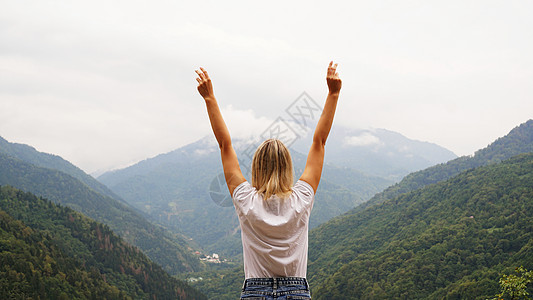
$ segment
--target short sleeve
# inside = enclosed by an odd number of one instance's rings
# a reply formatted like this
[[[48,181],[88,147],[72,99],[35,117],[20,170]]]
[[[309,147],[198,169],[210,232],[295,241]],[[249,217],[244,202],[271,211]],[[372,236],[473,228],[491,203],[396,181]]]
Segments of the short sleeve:
[[[293,187],[293,192],[297,194],[297,198],[304,203],[304,205],[310,209],[312,208],[314,201],[314,195],[315,197],[314,191],[310,184],[302,180],[298,180],[294,186]]]
[[[238,201],[238,199],[241,199],[249,195],[251,189],[252,191],[253,189],[248,181],[245,181],[240,184],[234,189],[232,197],[234,201]]]
[[[314,191],[310,184],[302,180],[298,180],[294,186],[294,189],[297,189],[303,192],[308,196],[314,196]]]
[[[250,186],[250,182],[249,184],[248,181],[244,181],[236,187],[233,191],[233,195],[230,196],[235,200],[235,197],[237,197],[243,192],[240,190],[246,189],[246,186]]]
[[[235,206],[237,213],[241,214],[247,212],[252,202],[253,197],[256,192],[256,190],[248,181],[244,181],[244,182],[237,186],[234,190],[232,198],[234,206]]]

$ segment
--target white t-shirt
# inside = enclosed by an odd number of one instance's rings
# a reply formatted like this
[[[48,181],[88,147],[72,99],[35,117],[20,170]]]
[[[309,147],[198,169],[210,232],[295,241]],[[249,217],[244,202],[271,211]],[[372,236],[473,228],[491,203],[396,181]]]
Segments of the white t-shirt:
[[[308,250],[308,231],[309,217],[314,203],[314,192],[311,186],[306,182],[299,180],[293,187],[291,196],[284,200],[274,195],[266,201],[247,180],[236,187],[233,193],[233,202],[240,222],[243,250],[245,278],[284,277],[306,277]]]

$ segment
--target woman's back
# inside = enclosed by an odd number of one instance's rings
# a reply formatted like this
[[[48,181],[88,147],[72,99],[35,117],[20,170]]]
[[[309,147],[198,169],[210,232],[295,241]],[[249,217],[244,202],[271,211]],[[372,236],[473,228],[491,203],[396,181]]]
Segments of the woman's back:
[[[286,199],[273,196],[265,201],[255,188],[245,181],[234,190],[233,199],[238,216],[241,224],[245,278],[284,277],[306,277],[308,240],[308,229],[309,217],[314,201],[314,192],[311,186],[303,181],[298,181],[292,189],[292,194]]]

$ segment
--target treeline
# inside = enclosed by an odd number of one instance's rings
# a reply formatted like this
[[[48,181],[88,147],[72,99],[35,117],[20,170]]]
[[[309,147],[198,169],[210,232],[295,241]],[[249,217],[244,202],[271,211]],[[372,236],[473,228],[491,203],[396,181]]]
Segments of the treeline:
[[[26,298],[41,299],[207,299],[203,295],[186,284],[171,277],[159,266],[150,261],[139,249],[130,245],[114,234],[107,225],[98,223],[67,207],[59,206],[49,201],[7,186],[0,186],[0,299],[22,299]]]
[[[404,194],[355,214],[339,218],[313,231],[310,237],[310,257],[309,272],[314,299],[488,299],[498,293],[498,280],[501,273],[510,273],[516,266],[533,267],[533,171],[533,154],[523,154],[501,163],[466,171],[446,181]]]

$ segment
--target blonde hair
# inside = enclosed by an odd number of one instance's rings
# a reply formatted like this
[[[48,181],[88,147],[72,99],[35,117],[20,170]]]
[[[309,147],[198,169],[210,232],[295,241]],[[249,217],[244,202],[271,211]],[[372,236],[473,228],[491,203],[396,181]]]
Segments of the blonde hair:
[[[292,192],[291,188],[293,184],[293,167],[290,153],[286,146],[279,140],[275,139],[268,139],[261,144],[256,151],[253,157],[252,164],[252,184],[258,191],[262,195],[265,200],[275,195],[281,198],[287,198]]]

